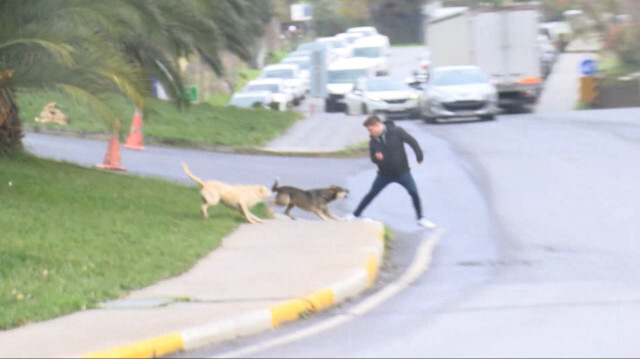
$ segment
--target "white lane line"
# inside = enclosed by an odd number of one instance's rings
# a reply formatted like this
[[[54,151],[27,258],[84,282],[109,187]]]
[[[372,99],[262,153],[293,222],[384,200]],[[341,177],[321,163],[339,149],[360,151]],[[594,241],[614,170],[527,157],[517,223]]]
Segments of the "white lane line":
[[[416,251],[414,259],[402,276],[376,293],[370,296],[344,313],[338,315],[314,325],[281,337],[235,350],[230,351],[209,358],[229,358],[248,357],[255,353],[263,351],[308,337],[336,327],[352,319],[356,316],[360,316],[374,309],[407,287],[420,276],[423,272],[427,270],[431,262],[432,254],[434,248],[438,241],[446,231],[441,227],[437,227],[433,234],[423,239]]]

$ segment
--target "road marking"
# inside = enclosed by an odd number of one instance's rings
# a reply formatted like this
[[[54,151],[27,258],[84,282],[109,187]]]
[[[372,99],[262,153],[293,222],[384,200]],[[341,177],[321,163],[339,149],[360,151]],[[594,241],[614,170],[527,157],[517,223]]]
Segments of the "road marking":
[[[255,353],[259,352],[315,335],[338,326],[359,316],[361,316],[374,309],[403,290],[418,278],[423,273],[427,270],[431,262],[433,249],[446,230],[441,227],[437,227],[433,234],[423,239],[416,251],[414,259],[402,276],[376,293],[370,296],[344,313],[339,314],[331,318],[314,325],[284,336],[235,350],[229,351],[209,358],[227,358],[248,357]]]

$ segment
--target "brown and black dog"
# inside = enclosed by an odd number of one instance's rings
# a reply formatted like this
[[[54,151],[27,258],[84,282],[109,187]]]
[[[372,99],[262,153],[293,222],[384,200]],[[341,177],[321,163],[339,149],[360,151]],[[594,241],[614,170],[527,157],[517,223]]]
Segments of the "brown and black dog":
[[[335,185],[325,188],[320,188],[305,190],[290,186],[279,186],[277,177],[271,191],[275,193],[275,199],[270,202],[270,208],[275,204],[287,207],[284,213],[292,219],[296,219],[290,213],[291,209],[296,206],[304,210],[312,212],[324,220],[328,220],[327,216],[338,221],[342,220],[331,212],[328,207],[328,203],[337,199],[346,198],[349,192],[347,189]]]

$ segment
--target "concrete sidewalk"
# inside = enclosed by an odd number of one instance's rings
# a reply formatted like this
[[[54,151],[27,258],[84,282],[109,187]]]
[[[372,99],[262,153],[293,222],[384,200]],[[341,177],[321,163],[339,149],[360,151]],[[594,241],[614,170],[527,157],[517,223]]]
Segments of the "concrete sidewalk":
[[[359,294],[375,282],[384,252],[384,228],[382,223],[373,221],[329,222],[318,220],[304,220],[274,219],[258,225],[243,224],[223,240],[221,246],[202,259],[186,273],[131,293],[125,298],[103,304],[101,309],[88,310],[7,331],[0,332],[0,357],[157,357],[271,329],[287,321],[294,320],[308,313],[319,311]]]
[[[580,64],[583,60],[588,59],[597,60],[598,56],[598,52],[602,46],[600,37],[596,34],[589,33],[577,38],[570,42],[567,46],[564,53],[560,54],[554,66],[550,75],[545,82],[543,91],[535,106],[535,113],[546,113],[568,111],[574,111],[579,99],[579,82],[582,75],[580,72]]]

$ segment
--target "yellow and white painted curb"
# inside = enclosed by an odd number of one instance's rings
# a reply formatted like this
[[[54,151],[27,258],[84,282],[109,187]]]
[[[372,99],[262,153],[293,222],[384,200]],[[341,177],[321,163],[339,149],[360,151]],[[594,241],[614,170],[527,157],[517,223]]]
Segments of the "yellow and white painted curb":
[[[110,349],[86,354],[83,358],[152,358],[164,356],[183,350],[192,350],[203,346],[257,333],[275,328],[286,322],[295,320],[312,313],[318,312],[342,302],[360,293],[375,284],[384,253],[384,223],[376,221],[370,221],[376,228],[376,232],[379,239],[374,246],[366,248],[366,257],[362,267],[356,269],[353,273],[328,287],[321,289],[303,297],[286,301],[264,309],[252,311],[232,319],[218,321],[205,325],[186,329],[180,332],[168,334]]]

